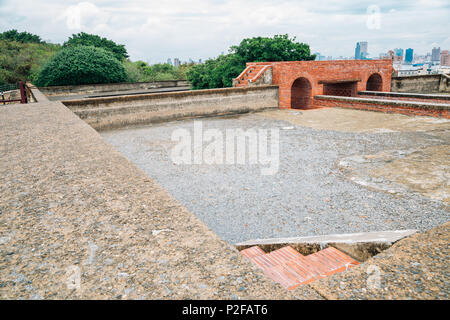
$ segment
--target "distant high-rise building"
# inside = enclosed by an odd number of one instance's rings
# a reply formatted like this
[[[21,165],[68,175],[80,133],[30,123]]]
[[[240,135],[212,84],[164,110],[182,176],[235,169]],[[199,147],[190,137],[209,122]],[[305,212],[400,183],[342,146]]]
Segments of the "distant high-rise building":
[[[405,63],[407,63],[411,64],[413,60],[414,54],[413,55],[413,50],[412,48],[408,48],[407,50],[406,48],[405,57]]]
[[[172,61],[171,58],[168,58],[167,60],[167,64],[172,65]]]
[[[394,52],[396,56],[400,56],[403,57],[404,50],[401,48],[398,48],[394,49]]]
[[[175,67],[179,67],[181,64],[180,59],[178,58],[174,58],[174,65]]]
[[[363,41],[361,42],[357,42],[355,50],[355,59],[366,59],[368,56],[368,42]]]
[[[439,46],[438,48],[434,48],[432,49],[431,60],[433,62],[440,61],[440,57],[441,51]]]
[[[440,62],[441,66],[450,66],[450,55],[448,50],[443,50],[441,53],[441,58]]]
[[[357,42],[355,50],[355,60],[357,60],[361,58],[361,49],[360,44],[361,43]]]

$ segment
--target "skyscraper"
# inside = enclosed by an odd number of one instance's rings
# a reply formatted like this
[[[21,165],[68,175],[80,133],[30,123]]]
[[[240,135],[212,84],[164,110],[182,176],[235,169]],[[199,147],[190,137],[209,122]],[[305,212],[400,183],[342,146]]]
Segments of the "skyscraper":
[[[361,42],[357,42],[355,50],[355,59],[366,59],[368,56],[368,42],[363,41]]]
[[[432,49],[431,60],[433,62],[440,61],[440,53],[441,55],[440,47],[436,48],[434,48]]]
[[[405,63],[411,64],[413,60],[414,54],[413,55],[413,50],[412,48],[408,48],[407,50],[406,48],[405,59]]]
[[[441,53],[441,58],[440,62],[441,66],[450,66],[450,55],[448,50],[443,50]]]
[[[175,58],[174,61],[174,65],[175,67],[179,67],[181,63],[179,59],[180,58]]]

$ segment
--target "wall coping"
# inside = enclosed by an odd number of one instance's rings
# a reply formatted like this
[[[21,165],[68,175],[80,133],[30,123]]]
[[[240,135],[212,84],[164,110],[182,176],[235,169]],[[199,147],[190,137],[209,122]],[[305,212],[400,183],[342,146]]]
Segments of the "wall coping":
[[[115,86],[122,85],[133,85],[146,84],[161,83],[165,83],[187,81],[186,79],[180,79],[176,80],[163,80],[159,81],[143,82],[125,82],[111,83],[91,84],[69,85],[54,86],[40,87],[37,88],[45,90],[48,88],[49,89],[53,89],[74,88],[81,88],[86,86],[99,87]]]
[[[450,102],[450,95],[440,94],[430,94],[412,93],[392,92],[370,91],[361,91],[357,93],[360,95],[385,96],[386,97],[400,97],[413,98],[430,99],[449,100]]]
[[[316,95],[313,99],[322,100],[342,101],[353,102],[357,102],[371,104],[376,104],[380,105],[380,104],[388,106],[399,106],[415,108],[422,109],[449,110],[450,110],[450,105],[448,104],[436,103],[422,102],[399,100],[391,100],[367,98],[349,97],[336,96],[320,95]]]
[[[278,86],[272,85],[262,85],[264,86],[244,87],[224,88],[214,89],[198,90],[194,90],[174,92],[160,93],[156,93],[133,95],[121,96],[109,97],[93,98],[70,100],[65,100],[64,103],[66,106],[73,105],[84,105],[100,103],[109,103],[129,101],[144,100],[164,98],[181,98],[191,96],[205,95],[216,94],[222,94],[226,95],[236,93],[242,93],[252,91],[259,91],[269,89],[278,89]]]

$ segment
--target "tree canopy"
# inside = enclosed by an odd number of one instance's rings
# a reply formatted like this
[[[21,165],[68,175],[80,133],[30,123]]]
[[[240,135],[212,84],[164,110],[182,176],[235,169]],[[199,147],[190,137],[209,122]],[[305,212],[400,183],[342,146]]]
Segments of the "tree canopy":
[[[129,57],[126,49],[124,45],[117,44],[113,41],[103,37],[103,38],[97,35],[90,34],[84,33],[86,32],[82,32],[77,34],[73,34],[63,45],[63,47],[76,46],[82,45],[83,46],[92,46],[104,49],[113,53],[117,60],[121,61]]]
[[[0,84],[5,84],[16,83],[20,81],[34,81],[40,69],[60,48],[60,46],[55,44],[41,43],[23,43],[15,41],[0,40]]]
[[[91,46],[75,46],[64,48],[55,54],[41,70],[35,82],[36,85],[41,86],[69,85],[84,84],[115,83],[127,81],[127,76],[123,66],[111,53],[104,49]]]
[[[182,80],[186,79],[186,71],[190,66],[186,64],[176,67],[169,64],[156,64],[151,66],[147,63],[143,61],[139,61],[133,62],[126,60],[124,64],[129,80],[133,82],[149,82],[153,81],[176,80]]]
[[[13,29],[0,33],[0,40],[14,41],[22,43],[43,43],[43,42],[40,37],[41,36],[36,35],[26,32],[19,32],[15,29]]]
[[[240,74],[245,68],[247,62],[280,61],[295,61],[314,60],[316,55],[311,55],[309,45],[297,42],[295,37],[291,39],[286,35],[276,35],[272,38],[264,37],[260,37],[245,39],[237,46],[231,46],[229,55],[221,55],[217,58],[207,60],[204,64],[196,65],[189,69],[187,73],[187,77],[190,82],[193,89],[200,89],[232,87],[232,80]]]

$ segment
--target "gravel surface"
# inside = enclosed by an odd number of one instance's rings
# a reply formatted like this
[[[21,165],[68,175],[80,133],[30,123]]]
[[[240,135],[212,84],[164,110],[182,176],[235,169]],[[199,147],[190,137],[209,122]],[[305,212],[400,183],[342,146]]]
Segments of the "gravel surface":
[[[170,159],[170,151],[176,143],[170,140],[174,129],[185,128],[192,133],[194,120],[189,120],[101,133],[104,138],[166,189],[187,208],[194,213],[224,240],[234,243],[257,238],[290,237],[404,229],[428,230],[449,220],[450,212],[441,201],[429,199],[418,193],[408,192],[398,195],[371,189],[350,180],[339,169],[338,164],[340,160],[353,155],[375,154],[384,150],[408,150],[413,147],[417,149],[448,143],[424,132],[380,132],[376,133],[344,132],[315,129],[265,117],[261,114],[248,114],[243,116],[201,119],[204,129],[215,128],[225,133],[225,129],[240,128],[246,130],[250,128],[280,128],[280,166],[277,174],[270,176],[261,175],[261,165],[174,165]]]

